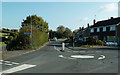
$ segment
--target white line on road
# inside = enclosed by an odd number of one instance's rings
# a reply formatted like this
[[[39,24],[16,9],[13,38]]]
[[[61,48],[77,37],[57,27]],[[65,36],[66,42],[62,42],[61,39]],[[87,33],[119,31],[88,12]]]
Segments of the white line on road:
[[[105,59],[105,56],[104,55],[100,55],[100,58],[99,56],[98,60]]]
[[[12,62],[12,64],[17,65],[20,63]]]
[[[3,61],[6,63],[10,63],[10,61]]]
[[[60,58],[67,58],[62,55],[59,55]]]
[[[0,75],[2,75],[2,72],[0,72]]]
[[[94,56],[86,55],[71,55],[72,58],[94,58]]]
[[[0,65],[4,63],[0,62]]]
[[[24,64],[19,66],[6,70],[2,72],[5,73],[12,73],[24,70],[30,68],[37,66],[36,65]]]
[[[6,63],[4,64],[10,66],[14,64],[10,64]]]
[[[58,51],[59,53],[60,51],[58,48],[54,46],[54,49]]]
[[[3,60],[0,60],[1,63]]]

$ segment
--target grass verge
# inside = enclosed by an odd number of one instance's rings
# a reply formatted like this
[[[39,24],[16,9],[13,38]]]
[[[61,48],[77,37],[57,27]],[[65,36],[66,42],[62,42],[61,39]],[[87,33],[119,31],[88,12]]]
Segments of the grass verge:
[[[0,46],[5,46],[7,45],[3,42],[0,42]]]

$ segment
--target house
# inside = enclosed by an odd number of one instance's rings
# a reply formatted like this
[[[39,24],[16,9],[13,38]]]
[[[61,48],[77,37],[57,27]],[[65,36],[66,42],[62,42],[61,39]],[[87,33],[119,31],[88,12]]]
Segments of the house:
[[[75,39],[77,39],[83,41],[84,40],[83,37],[84,31],[84,27],[83,29],[81,28],[78,29],[73,31],[73,32]]]
[[[120,24],[118,24],[117,29],[117,40],[120,45]]]
[[[117,25],[120,21],[120,17],[115,18],[111,17],[110,19],[106,20],[99,21],[95,23],[90,27],[90,35],[91,37],[95,37],[99,39],[100,40],[101,40],[105,42],[109,42],[107,41],[112,42],[116,42],[117,40],[117,30],[116,29]],[[95,22],[95,20],[93,21]]]
[[[87,27],[83,30],[83,41],[84,41],[88,40],[86,39],[90,37],[90,27],[88,23]]]

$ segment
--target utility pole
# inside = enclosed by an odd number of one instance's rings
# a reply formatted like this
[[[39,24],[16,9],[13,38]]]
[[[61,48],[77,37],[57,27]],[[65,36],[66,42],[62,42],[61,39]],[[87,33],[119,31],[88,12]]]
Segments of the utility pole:
[[[32,16],[30,17],[31,19],[30,23],[31,25],[31,36],[30,34],[31,40],[31,45],[33,49],[32,38]]]
[[[31,17],[31,23],[30,21],[31,27],[31,36],[30,36],[32,39],[32,15]]]
[[[74,32],[73,34],[73,48],[74,46]]]

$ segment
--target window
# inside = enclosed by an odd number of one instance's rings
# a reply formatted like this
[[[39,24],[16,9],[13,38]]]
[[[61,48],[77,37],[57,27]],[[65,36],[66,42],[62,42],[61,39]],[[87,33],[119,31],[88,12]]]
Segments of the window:
[[[103,31],[106,31],[106,27],[103,27]]]
[[[92,27],[91,32],[94,32],[94,28],[93,29]]]
[[[97,32],[100,32],[100,28],[97,28]]]
[[[115,36],[107,36],[107,41],[112,41],[110,42],[115,41]]]
[[[110,29],[110,31],[114,31],[115,30],[115,26],[111,26]]]

